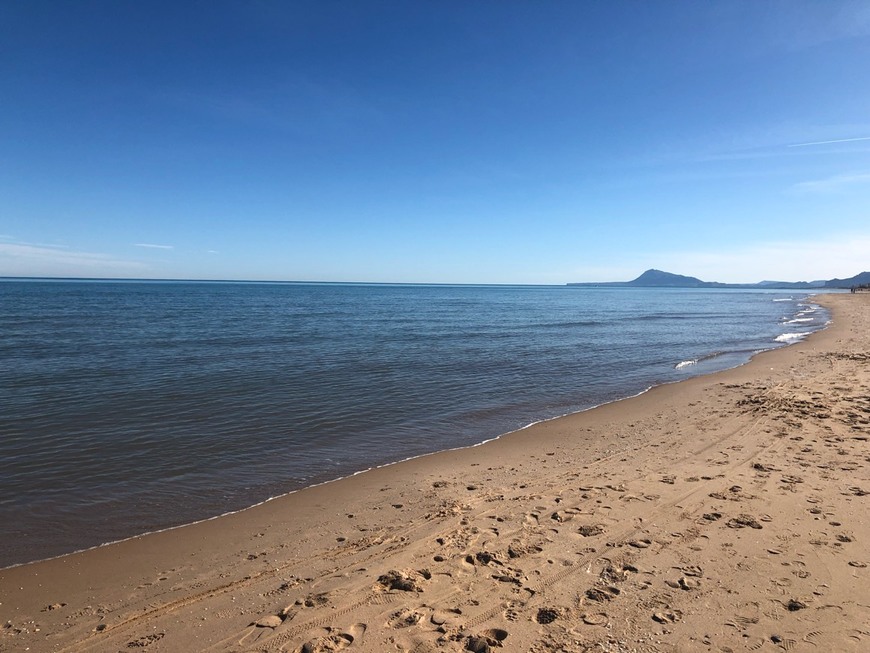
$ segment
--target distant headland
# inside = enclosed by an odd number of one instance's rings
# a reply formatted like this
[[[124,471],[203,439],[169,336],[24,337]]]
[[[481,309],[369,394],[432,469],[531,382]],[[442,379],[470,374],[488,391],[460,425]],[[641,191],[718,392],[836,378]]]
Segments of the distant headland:
[[[739,284],[703,281],[695,277],[675,274],[655,269],[651,269],[646,271],[634,280],[623,282],[568,283],[567,286],[601,287],[674,288],[733,288],[756,289],[845,289],[870,284],[870,272],[866,271],[846,279],[839,279],[791,282],[783,281],[771,281],[767,280],[751,284]]]

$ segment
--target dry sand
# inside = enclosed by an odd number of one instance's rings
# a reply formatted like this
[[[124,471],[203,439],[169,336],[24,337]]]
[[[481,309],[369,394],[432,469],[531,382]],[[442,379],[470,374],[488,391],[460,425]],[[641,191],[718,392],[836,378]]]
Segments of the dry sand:
[[[655,389],[640,396],[532,427],[479,447],[428,456],[293,494],[238,514],[81,553],[0,572],[0,650],[5,651],[368,651],[657,651],[870,651],[870,559],[867,505],[870,484],[870,294],[820,296],[819,301],[834,311],[834,326],[794,346],[762,354],[741,368]]]

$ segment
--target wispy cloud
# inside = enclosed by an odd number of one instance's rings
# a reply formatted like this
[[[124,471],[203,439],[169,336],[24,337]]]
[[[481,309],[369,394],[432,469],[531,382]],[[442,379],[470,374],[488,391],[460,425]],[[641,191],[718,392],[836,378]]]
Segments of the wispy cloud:
[[[824,179],[801,182],[794,185],[791,190],[800,193],[827,193],[839,191],[852,186],[866,184],[870,183],[870,172],[861,172],[848,174],[832,176]]]
[[[870,136],[863,137],[829,140],[810,142],[790,144],[788,147],[802,147],[842,143],[862,141],[870,141]]]
[[[137,247],[156,249],[169,250],[174,249],[173,245],[152,244],[148,243],[137,243],[133,245]]]
[[[112,277],[141,276],[149,267],[139,262],[120,259],[106,254],[78,251],[63,247],[39,245],[24,243],[0,243],[0,276]]]

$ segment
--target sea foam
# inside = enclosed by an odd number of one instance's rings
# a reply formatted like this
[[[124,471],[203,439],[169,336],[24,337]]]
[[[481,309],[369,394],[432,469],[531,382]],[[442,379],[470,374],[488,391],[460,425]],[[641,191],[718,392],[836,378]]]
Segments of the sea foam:
[[[777,342],[793,343],[803,339],[810,334],[806,333],[784,333],[773,339]]]

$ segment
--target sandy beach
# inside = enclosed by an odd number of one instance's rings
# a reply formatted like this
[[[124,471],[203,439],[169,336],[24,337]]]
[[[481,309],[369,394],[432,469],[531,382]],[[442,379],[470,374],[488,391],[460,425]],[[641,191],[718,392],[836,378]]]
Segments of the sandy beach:
[[[833,326],[793,346],[760,354],[743,367],[652,389],[640,396],[534,426],[477,447],[426,456],[292,494],[236,514],[55,559],[0,571],[0,651],[352,651],[442,652],[529,651],[599,652],[870,651],[870,517],[870,293],[817,296],[833,313]]]

